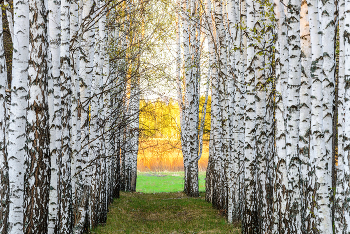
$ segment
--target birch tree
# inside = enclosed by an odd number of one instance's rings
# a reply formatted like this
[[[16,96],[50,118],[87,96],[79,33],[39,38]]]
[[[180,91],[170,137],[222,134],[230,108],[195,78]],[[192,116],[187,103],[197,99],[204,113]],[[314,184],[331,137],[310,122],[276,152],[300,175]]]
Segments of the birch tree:
[[[34,1],[29,1],[29,57],[28,77],[29,77],[27,124],[26,128],[27,132],[28,155],[25,158],[26,175],[25,180],[25,196],[24,205],[25,209],[24,214],[25,214],[24,221],[26,225],[22,227],[26,233],[45,233],[47,230],[47,222],[42,221],[48,219],[49,191],[50,176],[49,173],[50,164],[49,151],[49,130],[48,107],[48,91],[47,87],[48,75],[47,53],[48,47],[47,20],[47,3],[43,0]]]
[[[349,115],[349,86],[345,84],[350,74],[349,61],[350,44],[349,35],[350,30],[348,22],[350,18],[349,11],[350,5],[349,1],[342,1],[338,1],[339,17],[339,54],[338,101],[337,105],[338,111],[338,163],[336,167],[337,171],[337,179],[335,195],[334,227],[336,233],[348,233],[350,229],[349,221],[350,223],[348,200],[343,198],[349,196],[349,187],[348,183],[349,175],[349,139],[348,133],[349,129],[349,125],[346,121]]]
[[[318,193],[321,201],[317,203],[320,207],[318,212],[321,224],[317,229],[321,232],[333,231],[333,225],[332,216],[333,204],[330,200],[334,200],[334,193],[332,184],[333,176],[333,143],[334,134],[333,133],[334,103],[335,97],[334,98],[335,76],[335,42],[336,34],[335,17],[336,6],[334,1],[320,1],[319,3],[320,11],[322,12],[321,19],[322,43],[323,57],[322,72],[324,75],[322,82],[323,104],[323,129],[325,148],[325,155],[320,160],[324,166],[317,174],[318,181],[320,186]]]
[[[92,10],[93,4],[92,0],[82,2],[82,23],[84,23],[86,28],[83,32],[80,44],[82,50],[79,63],[80,87],[80,104],[81,118],[80,122],[81,136],[81,148],[80,152],[81,156],[81,170],[77,173],[81,173],[82,179],[82,188],[78,214],[79,219],[75,221],[75,226],[74,228],[76,233],[80,233],[84,230],[82,229],[90,226],[88,222],[89,208],[89,202],[91,179],[89,152],[89,105],[88,101],[91,94],[91,83],[93,63],[93,53],[94,49],[93,38],[93,34],[91,20],[92,15],[90,14]]]
[[[274,232],[284,232],[287,230],[286,223],[288,218],[287,215],[287,194],[283,191],[286,191],[288,187],[286,158],[286,126],[284,113],[286,102],[285,104],[286,81],[288,73],[286,67],[288,67],[288,58],[287,60],[288,52],[284,49],[286,48],[287,36],[286,31],[287,31],[285,19],[286,21],[284,8],[281,1],[275,1],[275,13],[277,20],[277,30],[278,35],[276,59],[276,112],[275,116],[276,120],[276,152],[275,161],[276,169],[275,173],[274,200],[274,215],[275,219]]]
[[[300,53],[301,53],[300,46],[300,14],[301,0],[294,0],[289,2],[286,21],[288,22],[287,28],[290,33],[288,36],[288,46],[289,50],[288,61],[288,83],[286,91],[287,95],[286,104],[287,117],[286,128],[287,135],[286,136],[286,163],[288,171],[288,201],[287,211],[289,216],[288,218],[290,223],[289,230],[294,233],[301,229],[300,202],[300,196],[299,177],[300,169],[298,149],[299,137],[300,109],[300,84],[301,68],[300,64],[301,60]]]
[[[322,92],[322,85],[324,81],[324,75],[322,71],[323,63],[322,50],[323,52],[322,37],[318,32],[322,31],[320,18],[321,2],[317,1],[308,1],[310,24],[310,32],[312,51],[312,62],[311,73],[312,77],[311,96],[311,145],[313,146],[310,150],[310,157],[312,168],[311,186],[313,195],[313,202],[315,205],[311,208],[315,215],[311,227],[319,232],[332,232],[331,215],[331,210],[329,202],[330,195],[329,190],[331,187],[331,173],[328,171],[331,164],[327,165],[331,157],[327,156],[323,124],[323,100],[324,92]]]
[[[215,26],[212,16],[212,10],[211,1],[207,0],[205,3],[206,11],[206,16],[207,32],[209,55],[209,66],[211,85],[211,128],[209,146],[209,155],[207,171],[206,176],[206,200],[212,203],[215,199],[216,186],[215,175],[216,165],[218,158],[222,158],[221,154],[221,150],[222,146],[221,139],[222,131],[220,125],[221,105],[219,97],[219,80],[217,62],[217,54],[215,50],[216,46],[216,31],[214,30]]]
[[[198,185],[198,161],[200,157],[200,142],[199,138],[200,134],[198,130],[199,124],[199,94],[200,70],[199,66],[200,56],[200,31],[195,32],[198,28],[200,23],[199,14],[199,2],[194,0],[187,1],[185,0],[180,2],[181,20],[180,29],[182,37],[183,55],[183,79],[177,81],[178,83],[178,97],[181,114],[181,140],[184,163],[185,178],[184,189],[185,193],[190,196],[199,196]],[[178,59],[178,66],[181,60]],[[178,51],[178,57],[180,52]]]
[[[29,7],[28,2],[14,1],[14,30],[12,71],[11,90],[11,105],[9,109],[10,113],[9,124],[8,155],[9,179],[9,216],[8,221],[9,225],[8,233],[15,234],[24,233],[23,227],[24,215],[24,210],[23,206],[24,202],[24,159],[28,157],[26,149],[26,112],[28,104],[27,102],[28,90],[28,74],[29,44]]]
[[[8,180],[8,168],[7,159],[8,161],[6,144],[8,128],[7,127],[7,115],[8,109],[6,97],[6,91],[8,90],[7,75],[6,66],[5,53],[3,41],[3,28],[2,17],[0,17],[0,186],[1,184],[0,201],[1,204],[0,209],[0,234],[7,233],[8,208]]]
[[[79,7],[82,1],[71,1],[70,18],[70,45],[73,51],[70,55],[71,63],[71,88],[72,92],[71,101],[71,134],[70,143],[72,152],[71,163],[71,183],[72,189],[73,211],[73,217],[74,217],[72,221],[75,226],[76,222],[75,217],[77,217],[81,196],[81,173],[79,173],[81,170],[81,157],[80,150],[81,146],[80,129],[80,117],[79,112],[80,108],[79,104],[80,102],[79,81],[78,77],[79,71],[79,50],[77,49],[80,45],[80,37],[78,36],[79,18]]]
[[[309,186],[309,180],[310,150],[310,108],[311,102],[310,98],[311,94],[311,69],[310,71],[311,63],[311,50],[310,31],[308,13],[308,7],[306,1],[302,1],[301,8],[300,30],[301,40],[301,51],[302,55],[301,60],[301,76],[300,99],[300,120],[299,143],[300,172],[301,188],[301,229],[304,234],[309,228],[310,223],[308,222],[310,214],[310,197],[311,195],[308,190]]]
[[[50,179],[50,186],[51,188],[49,198],[49,210],[48,233],[55,233],[58,229],[59,195],[59,158],[61,157],[60,132],[61,123],[60,114],[61,99],[60,94],[60,39],[61,25],[59,24],[60,20],[60,1],[48,1],[48,8],[49,12],[48,17],[49,55],[48,59],[50,60],[49,68],[48,89],[48,104],[50,132],[50,168],[51,172]]]
[[[67,0],[61,0],[61,29],[60,62],[61,66],[60,77],[61,88],[60,92],[61,96],[62,130],[61,143],[62,144],[61,159],[59,162],[59,179],[60,183],[59,188],[60,192],[59,199],[60,197],[59,208],[59,223],[58,225],[60,233],[72,233],[72,222],[71,218],[72,216],[71,209],[72,205],[71,168],[71,164],[72,150],[70,142],[71,134],[71,101],[72,97],[71,78],[70,48],[70,13],[71,1]]]
[[[244,227],[244,233],[258,232],[257,214],[256,193],[256,176],[255,178],[256,170],[256,145],[255,126],[256,122],[255,95],[255,63],[254,56],[255,58],[254,42],[252,37],[247,37],[247,72],[245,76],[245,81],[247,85],[246,92],[246,105],[245,114],[246,118],[245,120],[246,124],[245,131],[245,152],[244,156],[245,166],[244,170],[245,176],[244,180],[245,188],[245,195],[243,219]],[[247,30],[253,30],[255,26],[255,5],[253,1],[248,0],[246,1],[247,17]]]
[[[103,187],[101,193],[101,198],[102,208],[100,220],[101,223],[105,223],[107,220],[108,205],[114,197],[114,193],[115,181],[118,178],[115,178],[115,167],[116,159],[114,131],[111,131],[112,125],[110,121],[108,121],[111,115],[111,97],[110,90],[115,87],[112,86],[110,70],[109,64],[109,60],[107,48],[109,39],[107,35],[112,35],[112,33],[108,34],[106,25],[107,23],[107,18],[104,11],[103,15],[99,21],[99,32],[101,40],[101,51],[100,49],[101,56],[100,65],[102,68],[102,78],[100,81],[100,90],[102,93],[102,99],[100,104],[101,112],[103,113],[103,117],[102,121],[106,123],[102,133],[104,137],[102,144],[104,144],[104,148],[102,152],[102,158],[105,172],[102,171],[102,180],[106,184],[102,185]],[[100,7],[103,7],[103,3],[104,2],[100,1]],[[112,156],[107,158],[103,157],[103,155],[107,155]]]

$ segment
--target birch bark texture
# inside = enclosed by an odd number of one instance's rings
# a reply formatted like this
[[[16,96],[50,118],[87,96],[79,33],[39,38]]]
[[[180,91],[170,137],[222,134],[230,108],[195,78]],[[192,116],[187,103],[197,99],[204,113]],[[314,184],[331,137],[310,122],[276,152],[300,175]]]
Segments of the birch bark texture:
[[[24,215],[24,207],[23,209],[24,199],[24,160],[27,156],[26,131],[26,124],[28,101],[27,103],[28,89],[28,72],[29,50],[29,6],[28,2],[18,1],[13,1],[14,7],[14,30],[12,70],[11,91],[11,105],[9,109],[9,136],[7,148],[8,152],[9,182],[9,204],[8,233],[13,234],[19,234],[24,233],[23,227]]]
[[[206,191],[206,199],[218,208],[228,212],[228,220],[232,223],[236,219],[242,221],[243,233],[328,233],[332,232],[332,219],[345,220],[347,216],[341,215],[336,209],[345,211],[345,203],[333,203],[332,189],[336,191],[335,196],[338,200],[347,193],[348,188],[342,182],[348,175],[346,170],[337,166],[338,178],[333,177],[333,156],[339,157],[338,163],[348,164],[345,154],[345,117],[346,87],[341,88],[335,85],[344,85],[346,50],[346,1],[337,2],[312,0],[304,1],[297,0],[287,1],[250,1],[205,1],[207,26],[206,31],[209,43],[209,53],[214,62],[209,65],[212,78],[212,114],[210,152],[207,172]],[[233,72],[235,81],[234,99],[231,100],[230,84],[226,78]],[[237,52],[238,48],[242,53],[234,53],[230,47],[228,53],[220,47],[228,40]],[[338,64],[336,59],[338,42],[335,36],[338,21],[340,32],[339,46],[340,52]],[[334,106],[335,91],[339,92],[338,106]],[[235,149],[231,153],[227,145],[233,136],[232,143]],[[339,82],[335,82],[336,68],[339,65]],[[241,190],[244,194],[241,201],[236,199]],[[338,221],[339,228],[343,231],[345,226]],[[338,184],[335,189],[331,186],[336,179]],[[224,193],[220,190],[223,186],[228,188]],[[231,117],[231,104],[233,104],[234,113]],[[212,75],[217,68],[217,79]],[[335,151],[337,141],[339,152]],[[336,2],[340,11],[336,11]],[[220,139],[214,143],[214,137]],[[227,130],[233,131],[232,136]],[[214,14],[210,13],[212,6]],[[222,177],[219,171],[224,172]]]
[[[177,61],[178,98],[181,114],[181,138],[182,150],[184,161],[185,180],[184,183],[184,191],[188,196],[199,197],[198,178],[198,162],[200,155],[199,122],[199,88],[200,76],[199,69],[200,53],[199,49],[200,47],[199,30],[196,38],[196,30],[200,22],[199,13],[198,9],[200,8],[199,1],[193,0],[184,0],[179,3],[179,11],[181,22],[178,27],[182,27],[178,31],[179,38],[177,43],[182,43],[183,51],[183,64],[179,58],[181,55],[181,49],[177,49],[178,56]],[[181,78],[179,74],[181,67],[183,71]],[[179,39],[181,34],[182,40]]]
[[[83,8],[83,2],[34,0],[27,2],[13,2],[14,15],[10,10],[12,6],[5,2],[7,10],[6,27],[13,42],[13,57],[8,57],[8,39],[4,40],[2,16],[0,22],[0,179],[1,188],[0,197],[0,233],[82,233],[90,228],[90,224],[95,225],[100,222],[105,222],[108,207],[114,195],[111,191],[116,191],[117,183],[110,183],[114,179],[110,171],[118,169],[111,166],[112,160],[101,160],[101,153],[105,154],[104,138],[97,138],[105,133],[99,128],[94,131],[99,154],[92,156],[83,151],[85,162],[81,159],[82,143],[85,149],[94,148],[90,141],[86,141],[94,127],[102,125],[101,120],[110,121],[109,126],[114,127],[116,120],[108,116],[94,118],[90,121],[92,112],[96,117],[102,112],[104,96],[106,92],[103,81],[107,81],[109,56],[106,45],[96,47],[97,57],[93,57],[92,43],[100,37],[100,41],[108,41],[105,28],[107,16],[106,8],[109,4],[100,2],[96,7],[92,2]],[[79,87],[79,74],[88,82],[90,77],[96,78],[94,85],[97,102],[93,103],[89,92],[81,94]],[[82,104],[83,99],[86,110],[82,125],[80,121]],[[91,181],[94,189],[93,194],[96,199],[88,200]],[[101,20],[90,21],[91,12],[94,17],[102,16]],[[7,74],[6,59],[13,65]],[[111,150],[105,158],[115,157]],[[93,59],[97,69],[92,69]],[[84,85],[88,91],[92,85]],[[85,135],[80,137],[82,127]],[[84,179],[82,186],[80,177]],[[95,126],[90,125],[95,121]],[[85,46],[83,51],[81,45]],[[95,168],[91,169],[93,163]]]
[[[27,124],[26,128],[27,132],[27,141],[28,153],[25,159],[25,197],[24,204],[25,210],[24,229],[25,233],[45,233],[47,230],[47,223],[41,220],[48,220],[49,192],[50,178],[49,171],[50,167],[49,148],[48,90],[48,69],[47,56],[48,46],[47,19],[48,18],[47,3],[45,0],[34,0],[29,2],[29,60],[28,75],[29,79],[28,98]]]

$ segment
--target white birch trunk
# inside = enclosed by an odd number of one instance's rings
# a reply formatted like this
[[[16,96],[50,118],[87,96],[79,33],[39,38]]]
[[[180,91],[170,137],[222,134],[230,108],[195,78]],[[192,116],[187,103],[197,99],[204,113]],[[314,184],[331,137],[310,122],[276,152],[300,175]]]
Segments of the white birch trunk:
[[[9,126],[8,153],[9,179],[9,225],[8,234],[19,234],[24,233],[23,227],[24,215],[24,160],[27,156],[26,145],[26,117],[28,89],[28,74],[29,44],[29,7],[28,2],[24,2],[15,0],[13,3],[14,9],[14,30],[12,71],[11,94],[11,100]]]
[[[287,29],[290,33],[288,36],[289,59],[288,74],[288,83],[286,91],[287,97],[285,111],[287,113],[286,144],[286,161],[288,173],[288,204],[287,208],[289,223],[289,231],[293,233],[299,233],[301,229],[300,202],[300,195],[299,178],[300,168],[298,148],[299,140],[300,104],[300,84],[301,68],[300,64],[301,60],[300,53],[301,52],[300,45],[300,14],[301,0],[293,0],[289,2],[289,7],[286,20],[288,23]]]
[[[273,233],[283,233],[288,230],[286,225],[288,221],[287,210],[287,204],[288,198],[285,192],[288,188],[287,172],[286,155],[287,155],[286,148],[286,138],[285,109],[285,103],[286,81],[288,73],[288,53],[285,49],[287,46],[287,34],[286,36],[287,29],[285,23],[286,19],[282,3],[277,0],[275,2],[275,13],[277,21],[277,33],[278,35],[276,59],[276,108],[275,112],[276,128],[276,149],[275,164],[276,166],[274,186],[274,226]]]
[[[210,0],[206,0],[206,18],[208,30],[207,33],[209,53],[209,68],[211,71],[211,112],[211,128],[209,146],[209,157],[207,170],[206,177],[206,200],[213,203],[215,199],[216,187],[215,169],[218,158],[221,158],[221,143],[222,145],[221,139],[222,131],[220,121],[221,106],[219,96],[219,80],[217,64],[217,57],[215,49],[216,33],[216,29],[214,32],[214,23],[212,17],[212,11],[211,4]]]
[[[81,201],[79,205],[79,210],[77,216],[80,219],[75,221],[74,232],[78,234],[82,232],[84,227],[88,227],[91,225],[88,223],[89,207],[90,190],[91,180],[91,176],[89,164],[90,163],[89,156],[89,101],[91,93],[91,84],[93,63],[93,50],[94,46],[92,41],[93,35],[93,31],[91,28],[84,31],[81,40],[81,45],[82,53],[80,57],[79,71],[80,81],[80,90],[81,118],[80,122],[81,138],[80,143],[81,141],[81,171],[76,173],[81,173],[82,179],[82,188]],[[83,1],[82,14],[82,23],[84,23],[86,27],[91,26],[91,11],[93,3],[92,0]],[[86,23],[90,21],[90,25]]]
[[[60,111],[60,99],[61,95],[60,86],[60,37],[61,30],[60,19],[61,21],[60,12],[60,1],[48,1],[48,7],[49,13],[48,18],[49,54],[50,67],[48,85],[48,102],[49,114],[50,136],[50,163],[51,171],[50,184],[49,209],[48,230],[48,234],[56,233],[58,229],[59,199],[59,161],[61,149],[59,144],[60,140],[60,124],[61,120],[59,115]]]
[[[222,152],[219,156],[218,160],[215,166],[216,167],[215,174],[216,182],[217,186],[216,191],[216,202],[214,199],[214,205],[219,209],[226,209],[226,201],[225,197],[226,183],[225,175],[226,167],[226,160],[230,157],[229,146],[229,127],[230,125],[229,120],[230,98],[233,94],[233,86],[227,75],[227,56],[226,33],[224,12],[223,10],[224,6],[221,0],[214,1],[215,8],[214,14],[217,36],[216,53],[218,53],[218,58],[217,62],[219,78],[219,100],[221,104],[221,119],[220,119],[222,131],[222,149],[221,147]]]
[[[333,231],[333,211],[334,189],[332,188],[333,162],[333,119],[334,115],[335,83],[335,41],[336,37],[335,22],[335,12],[336,10],[335,1],[325,1],[319,0],[321,16],[321,25],[320,30],[322,36],[321,40],[322,44],[323,65],[322,70],[324,77],[322,81],[323,103],[323,129],[325,148],[325,156],[320,160],[321,164],[317,164],[317,167],[321,166],[320,169],[318,176],[317,174],[319,185],[319,195],[321,199],[319,203],[321,209],[318,211],[320,218],[320,223],[319,230],[326,233]]]
[[[29,3],[29,24],[30,28],[29,35],[29,62],[28,75],[29,79],[27,121],[27,140],[28,154],[25,158],[25,169],[27,176],[25,179],[25,202],[24,200],[25,215],[24,220],[25,224],[23,228],[25,233],[45,233],[48,227],[47,223],[49,211],[49,204],[50,178],[49,129],[48,96],[48,56],[47,52],[49,47],[47,28],[47,23],[48,13],[46,0],[31,0]]]
[[[73,216],[73,221],[72,219],[73,226],[76,226],[76,222],[75,217],[77,217],[80,202],[81,202],[81,167],[81,157],[80,150],[81,146],[80,131],[80,119],[79,112],[80,108],[79,103],[80,103],[79,80],[78,76],[79,72],[79,50],[75,48],[80,47],[80,37],[77,36],[79,24],[79,6],[83,1],[74,1],[71,3],[70,16],[70,35],[71,47],[76,50],[71,54],[71,86],[72,91],[71,102],[71,137],[70,141],[72,153],[71,168],[72,192],[73,210],[72,208]]]
[[[254,32],[249,33],[251,37],[257,38],[256,42],[255,51],[257,58],[254,63],[255,75],[255,82],[254,86],[256,91],[256,99],[255,103],[256,115],[256,120],[255,124],[256,132],[255,131],[256,139],[256,167],[257,179],[256,183],[257,211],[259,214],[259,230],[268,232],[270,226],[268,216],[268,202],[267,198],[268,180],[267,174],[268,164],[266,151],[267,143],[267,124],[266,120],[267,106],[267,93],[268,81],[265,72],[265,51],[267,50],[266,45],[266,32],[264,31],[267,26],[265,22],[264,11],[264,5],[261,3],[255,3],[255,9],[256,13],[255,18],[256,24],[254,27]]]
[[[114,108],[110,105],[111,101],[111,89],[114,88],[112,84],[113,81],[109,72],[109,55],[107,51],[107,47],[109,39],[108,34],[105,27],[106,23],[105,11],[99,22],[99,30],[101,41],[101,54],[102,78],[100,82],[100,89],[103,93],[101,106],[101,110],[103,114],[103,119],[101,120],[105,123],[104,130],[104,146],[102,156],[104,155],[108,158],[101,158],[105,162],[101,165],[105,165],[105,172],[103,180],[105,183],[102,194],[102,208],[100,220],[101,223],[105,223],[107,220],[108,205],[112,198],[113,200],[114,185],[115,175],[112,173],[115,166],[115,160],[116,156],[114,151],[115,145],[112,143],[115,139],[115,131],[111,130],[112,125],[111,112],[112,112],[111,108]],[[100,2],[101,6],[103,5],[103,2]]]
[[[310,155],[311,167],[310,184],[312,196],[311,211],[314,214],[310,222],[313,229],[319,232],[328,233],[332,233],[330,209],[329,192],[330,187],[326,186],[329,180],[330,174],[327,169],[330,165],[325,165],[328,162],[326,154],[325,142],[323,126],[323,98],[322,85],[324,78],[322,71],[323,63],[322,57],[323,55],[322,37],[319,33],[321,30],[320,13],[320,2],[315,0],[308,1],[309,12],[310,34],[312,49],[312,59],[311,74],[312,78],[311,95],[311,126]]]
[[[134,70],[134,76],[131,81],[131,98],[132,98],[130,106],[132,115],[132,121],[130,124],[131,126],[130,147],[131,152],[130,157],[131,155],[130,162],[130,170],[131,168],[130,175],[130,191],[136,191],[137,168],[138,143],[139,131],[139,111],[140,99],[139,76],[138,71]]]
[[[239,73],[239,67],[238,63],[241,57],[240,52],[241,31],[238,26],[240,22],[240,1],[230,0],[228,2],[228,17],[230,37],[230,43],[232,43],[230,50],[230,64],[229,66],[230,70],[229,74],[233,76],[232,79],[235,79],[234,89],[235,87],[234,99],[232,102],[231,124],[232,126],[231,131],[232,133],[231,138],[233,139],[231,143],[232,147],[231,153],[232,157],[229,163],[230,166],[229,171],[229,176],[227,177],[228,183],[228,208],[228,221],[232,223],[233,221],[237,221],[239,216],[239,207],[238,209],[239,201],[238,202],[239,194],[239,172],[240,148],[243,147],[239,138],[239,134],[241,122],[240,102],[242,85],[241,77]]]
[[[71,164],[72,150],[70,142],[71,134],[71,100],[72,99],[71,75],[70,42],[70,9],[71,5],[69,0],[61,0],[61,29],[60,62],[61,66],[60,71],[61,95],[61,102],[62,106],[61,110],[62,116],[62,135],[61,139],[62,145],[59,179],[60,183],[59,222],[58,226],[59,228],[59,233],[72,233],[72,221],[71,219],[72,215],[71,211],[72,205],[71,171]]]
[[[310,98],[311,94],[311,69],[310,71],[311,63],[311,50],[310,31],[308,13],[308,9],[306,0],[303,0],[301,7],[300,31],[301,39],[301,51],[302,55],[301,60],[301,69],[302,71],[301,76],[300,99],[300,120],[299,143],[300,172],[301,198],[301,229],[302,233],[306,233],[309,228],[308,218],[311,214],[310,209],[311,204],[308,203],[311,195],[308,190],[309,185],[310,153],[310,120],[311,111],[310,113],[311,102]]]
[[[337,178],[335,194],[334,226],[335,233],[345,234],[350,232],[350,215],[348,201],[344,198],[348,197],[350,193],[348,184],[350,172],[349,169],[349,150],[350,144],[349,127],[348,121],[350,114],[350,104],[349,100],[350,94],[348,85],[346,85],[346,81],[350,76],[350,68],[349,64],[350,52],[350,27],[348,23],[350,20],[350,1],[346,0],[338,0],[339,18],[339,55],[338,100],[338,157],[338,165],[336,166],[337,174]]]
[[[255,53],[253,43],[255,43],[254,39],[249,35],[247,38],[247,66],[245,80],[246,86],[246,102],[245,117],[246,115],[245,124],[245,147],[244,158],[245,166],[244,170],[245,176],[244,180],[245,182],[245,201],[243,217],[243,233],[253,233],[258,232],[256,197],[256,133],[255,135],[256,127],[256,101],[255,97],[256,93],[255,80],[255,61],[254,63]],[[247,34],[255,28],[255,5],[253,0],[246,0],[247,18]]]
[[[100,65],[100,39],[98,33],[96,29],[95,38],[96,42],[94,46],[93,69],[92,73],[91,88],[90,120],[89,125],[90,128],[89,133],[89,148],[88,152],[89,156],[89,173],[91,173],[91,192],[89,198],[90,214],[89,212],[90,223],[90,227],[95,227],[98,223],[96,219],[98,215],[99,193],[99,168],[101,160],[100,159],[101,154],[100,150],[101,144],[99,133],[98,118],[99,120],[99,108],[100,96],[99,83],[102,78],[101,74],[102,72],[102,68]],[[96,28],[95,24],[93,27]]]
[[[188,15],[190,11],[189,2],[191,0],[183,0],[181,4],[182,4],[182,25],[181,23],[182,31],[182,38],[183,36],[182,42],[184,62],[183,67],[183,76],[184,90],[183,111],[182,116],[184,125],[181,127],[182,147],[182,151],[184,163],[184,170],[185,192],[187,187],[186,185],[188,174],[187,170],[189,165],[189,149],[188,142],[189,144],[188,133],[189,124],[188,119],[188,102],[186,92],[186,79],[188,83],[188,81],[190,74],[190,46],[189,40],[190,42]]]
[[[237,112],[237,116],[241,121],[242,124],[238,126],[238,140],[241,147],[239,157],[239,189],[236,194],[239,198],[238,202],[239,216],[240,220],[242,220],[244,208],[245,192],[245,164],[244,159],[245,151],[244,147],[245,143],[245,119],[246,97],[245,72],[247,65],[247,38],[246,34],[244,34],[241,28],[241,40],[238,45],[239,45],[241,49],[239,52],[241,60],[238,63],[239,74],[240,90],[240,103],[239,112]],[[242,0],[240,6],[240,12],[241,18],[240,16],[241,26],[246,25],[247,19],[246,1]]]

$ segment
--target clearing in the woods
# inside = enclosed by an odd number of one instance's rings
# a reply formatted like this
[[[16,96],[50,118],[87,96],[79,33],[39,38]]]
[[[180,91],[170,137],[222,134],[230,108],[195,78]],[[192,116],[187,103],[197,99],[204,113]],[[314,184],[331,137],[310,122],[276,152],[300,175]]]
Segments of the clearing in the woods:
[[[178,176],[180,173],[172,173],[143,173],[138,175],[138,188],[143,188],[146,193],[136,192],[134,193],[122,192],[119,199],[115,199],[113,203],[110,207],[106,224],[93,229],[90,233],[103,234],[126,233],[153,233],[151,234],[179,233],[240,233],[238,224],[228,224],[224,215],[219,211],[213,208],[211,204],[205,201],[205,193],[201,192],[199,198],[192,198],[187,196],[181,192],[174,192],[152,193],[152,191],[161,191],[162,187],[166,190],[171,187],[181,189],[181,183],[183,183],[183,177]],[[201,176],[203,179],[205,174],[200,174],[200,184],[204,185],[204,179],[201,183]],[[171,186],[161,186],[163,184],[168,184],[173,183]],[[203,191],[204,187],[200,190]]]
[[[139,172],[137,178],[136,192],[149,193],[173,192],[184,191],[184,171],[174,172],[168,172],[162,171],[164,172]],[[201,171],[203,172],[199,172],[199,191],[204,193],[205,189],[205,171]]]

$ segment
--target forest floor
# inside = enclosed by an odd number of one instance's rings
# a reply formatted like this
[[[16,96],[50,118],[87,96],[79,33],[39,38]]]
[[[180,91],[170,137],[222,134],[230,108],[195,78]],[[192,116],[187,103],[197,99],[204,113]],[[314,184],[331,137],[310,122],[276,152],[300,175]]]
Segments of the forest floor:
[[[183,192],[178,192],[182,190],[183,179],[180,172],[166,172],[156,173],[153,172],[149,173],[138,173],[137,191],[144,191],[131,193],[127,192],[121,192],[119,199],[115,199],[111,205],[108,214],[107,223],[96,228],[90,232],[94,234],[137,233],[143,233],[160,234],[171,233],[175,234],[180,233],[211,233],[215,234],[224,233],[240,233],[240,229],[239,224],[229,224],[221,212],[213,208],[211,204],[205,201],[204,187],[201,189],[200,197],[196,198],[187,197]],[[204,186],[204,177],[205,173],[201,173],[199,177],[200,185]],[[174,186],[178,191],[165,192],[167,190],[173,190]],[[161,193],[156,191],[162,191]]]

